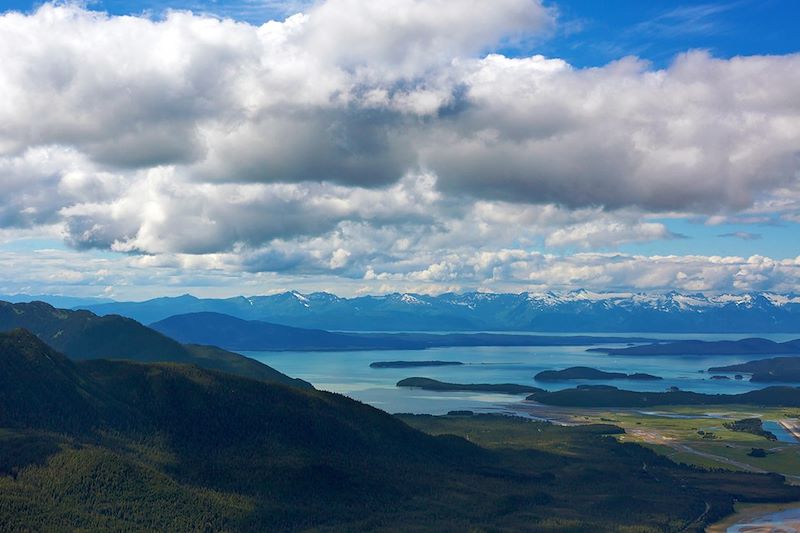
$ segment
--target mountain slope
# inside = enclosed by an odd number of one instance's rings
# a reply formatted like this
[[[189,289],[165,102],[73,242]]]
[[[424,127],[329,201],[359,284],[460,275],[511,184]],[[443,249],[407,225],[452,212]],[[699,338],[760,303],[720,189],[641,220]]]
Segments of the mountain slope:
[[[296,351],[313,350],[381,350],[422,349],[438,347],[469,346],[576,346],[612,343],[650,342],[654,339],[635,337],[589,336],[547,336],[520,334],[474,333],[349,333],[345,334],[309,329],[289,327],[260,321],[249,321],[219,313],[206,312],[177,315],[149,325],[154,329],[179,341],[211,344],[234,350],[292,350]]]
[[[248,321],[220,313],[202,312],[177,315],[149,325],[151,328],[179,341],[203,344],[213,344],[236,350],[339,350],[380,349],[382,342],[353,335],[338,334],[321,330],[298,328],[252,320]],[[394,347],[405,347],[404,343],[398,341]]]
[[[0,522],[4,530],[150,531],[154,530],[269,531],[323,530],[332,531],[546,530],[551,531],[681,531],[705,509],[708,520],[731,512],[734,499],[780,501],[800,498],[800,489],[784,485],[782,477],[723,472],[704,472],[677,465],[642,447],[622,444],[603,436],[620,430],[609,426],[566,428],[525,420],[518,421],[525,439],[541,441],[540,447],[485,449],[453,436],[434,437],[415,430],[392,416],[339,395],[261,382],[186,365],[102,360],[73,362],[57,355],[30,334],[16,333],[8,336],[0,357],[4,369],[22,369],[0,373],[0,390],[36,391],[36,382],[56,384],[67,405],[73,402],[75,390],[92,408],[78,410],[84,422],[70,427],[44,415],[53,405],[26,401],[26,397],[0,396]],[[556,442],[570,453],[547,451],[548,442]]]
[[[99,317],[88,311],[74,311],[57,309],[43,302],[13,304],[0,301],[0,332],[21,328],[29,330],[50,346],[73,359],[121,359],[145,362],[156,362],[163,361],[195,364],[199,366],[268,381],[274,381],[305,387],[309,386],[305,381],[293,379],[261,363],[243,356],[212,347],[185,346],[174,340],[131,319],[113,315]]]
[[[451,293],[434,296],[415,294],[395,294],[342,298],[326,293],[301,294],[295,291],[275,295],[213,299],[202,299],[187,295],[176,298],[159,298],[143,302],[118,302],[85,306],[99,314],[116,313],[148,323],[159,321],[173,315],[194,312],[217,312],[248,320],[257,320],[298,327],[332,330],[365,331],[497,331],[672,332],[800,332],[800,296],[765,293],[708,296],[697,294],[600,293],[580,290],[564,293],[547,293],[493,294],[476,292],[459,294]]]
[[[2,379],[0,390],[0,427],[36,427],[59,430],[88,429],[99,414],[102,403],[96,395],[98,391],[96,385],[82,375],[71,361],[45,344],[34,335],[25,330],[18,329],[8,333],[0,333],[0,375]]]
[[[384,412],[335,394],[291,387],[204,369],[193,365],[170,363],[144,363],[103,359],[72,361],[48,346],[34,335],[23,329],[0,335],[0,427],[32,428],[67,432],[78,436],[92,433],[97,427],[124,431],[155,431],[164,435],[173,446],[196,449],[265,441],[296,453],[303,451],[350,451],[375,445],[401,455],[415,449],[425,452],[437,441],[412,430]],[[65,413],[82,420],[71,425],[61,420]],[[397,448],[411,446],[405,452]]]

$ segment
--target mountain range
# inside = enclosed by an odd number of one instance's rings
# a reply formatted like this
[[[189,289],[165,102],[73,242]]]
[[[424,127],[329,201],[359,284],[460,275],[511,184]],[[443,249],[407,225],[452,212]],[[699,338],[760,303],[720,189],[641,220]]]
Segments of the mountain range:
[[[323,330],[291,327],[257,320],[245,320],[221,313],[202,312],[175,315],[151,324],[151,328],[181,342],[213,345],[233,350],[272,351],[340,351],[363,350],[418,350],[437,347],[474,346],[587,346],[587,345],[653,342],[655,340],[641,337],[542,335],[494,333],[426,333],[422,332],[388,333],[351,332],[347,333],[331,332]]]
[[[715,295],[688,294],[601,293],[580,290],[564,293],[540,293],[500,294],[473,292],[460,294],[450,293],[434,296],[396,293],[387,295],[346,298],[323,292],[304,294],[294,291],[272,295],[219,299],[199,298],[189,295],[159,298],[141,302],[112,302],[76,306],[101,314],[119,314],[146,323],[156,322],[177,314],[204,312],[222,313],[247,320],[258,320],[297,327],[347,331],[528,331],[551,332],[659,332],[686,333],[719,332],[741,333],[800,332],[800,295],[764,293]]]
[[[12,303],[22,303],[36,301],[43,301],[57,308],[71,308],[109,303],[113,303],[116,301],[110,298],[90,297],[82,297],[42,294],[33,295],[24,293],[9,295],[0,295],[0,301],[6,301]]]

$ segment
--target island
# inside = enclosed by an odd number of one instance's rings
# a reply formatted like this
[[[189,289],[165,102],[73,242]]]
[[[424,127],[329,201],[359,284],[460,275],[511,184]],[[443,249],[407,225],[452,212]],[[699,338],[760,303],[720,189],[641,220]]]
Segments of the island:
[[[549,370],[540,372],[533,378],[537,381],[545,381],[584,380],[633,380],[650,381],[661,380],[661,377],[644,373],[638,373],[628,374],[617,372],[608,372],[589,367],[577,366],[561,370]]]
[[[800,382],[800,357],[776,357],[772,358],[752,361],[740,364],[710,368],[708,372],[729,373],[739,372],[752,374],[750,381],[755,382]],[[740,375],[737,379],[741,379]]]
[[[774,386],[739,394],[708,394],[676,390],[670,390],[666,392],[646,392],[625,390],[610,386],[583,385],[576,388],[553,391],[540,390],[530,394],[526,399],[548,405],[568,407],[645,407],[675,405],[755,405],[775,407],[800,407],[800,387]]]
[[[369,365],[372,368],[404,368],[427,367],[452,366],[460,366],[464,364],[463,362],[453,361],[443,361],[433,360],[431,361],[386,361],[374,362]]]
[[[779,343],[763,338],[748,338],[735,341],[701,341],[697,340],[665,341],[622,348],[592,348],[586,351],[600,352],[612,355],[634,355],[638,356],[647,355],[782,355],[800,355],[800,339]]]
[[[519,394],[527,394],[541,392],[546,392],[540,388],[516,384],[460,384],[443,382],[429,378],[419,377],[410,377],[399,381],[396,386],[401,387],[416,388],[433,391],[448,392],[464,391],[469,392],[487,392],[518,395]]]
[[[773,441],[778,441],[777,436],[771,432],[764,429],[762,420],[759,418],[746,418],[736,421],[723,423],[723,426],[731,431],[749,433],[754,435],[763,437],[768,440]]]

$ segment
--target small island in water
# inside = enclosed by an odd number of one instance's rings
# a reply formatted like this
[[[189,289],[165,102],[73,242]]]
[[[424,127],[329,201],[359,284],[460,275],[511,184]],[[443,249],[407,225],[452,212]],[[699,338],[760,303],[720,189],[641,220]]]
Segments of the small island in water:
[[[589,367],[578,366],[560,370],[549,370],[538,373],[534,378],[537,381],[587,380],[633,380],[650,381],[661,380],[661,377],[649,374],[641,373],[626,374],[619,372],[608,372]]]
[[[525,399],[548,405],[568,407],[641,407],[673,405],[754,405],[774,407],[800,407],[800,389],[795,387],[773,386],[738,394],[708,394],[677,390],[671,390],[664,392],[630,391],[607,385],[581,385],[575,388],[552,391],[538,390]]]
[[[405,368],[428,367],[451,366],[459,366],[464,364],[463,362],[455,361],[443,361],[433,360],[431,361],[386,361],[374,362],[370,364],[370,368]]]
[[[735,365],[714,367],[710,368],[708,372],[718,372],[727,373],[740,372],[752,374],[750,381],[755,382],[800,382],[800,357],[776,357],[774,358],[757,360]],[[742,379],[741,375],[738,379]]]
[[[540,392],[546,392],[539,388],[516,384],[504,383],[506,384],[460,384],[443,382],[429,378],[419,377],[413,377],[400,380],[397,384],[398,387],[403,387],[418,388],[433,391],[447,391],[486,392],[509,394],[528,394]]]

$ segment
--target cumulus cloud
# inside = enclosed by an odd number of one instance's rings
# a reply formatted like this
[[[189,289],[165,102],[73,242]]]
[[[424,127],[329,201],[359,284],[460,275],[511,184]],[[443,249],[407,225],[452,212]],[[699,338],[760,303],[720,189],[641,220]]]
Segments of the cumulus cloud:
[[[619,290],[628,291],[741,292],[764,291],[780,293],[794,292],[800,281],[800,257],[779,260],[761,256],[658,256],[599,253],[581,253],[566,257],[517,249],[505,249],[489,252],[464,251],[429,255],[401,263],[388,262],[367,267],[360,276],[343,276],[320,264],[317,270],[310,268],[308,258],[301,258],[294,265],[303,265],[314,276],[297,276],[293,268],[275,268],[269,272],[245,270],[244,264],[256,259],[266,261],[264,254],[275,253],[270,247],[259,252],[214,254],[169,254],[108,257],[97,253],[43,248],[36,252],[5,252],[0,255],[0,266],[5,274],[0,282],[0,294],[40,293],[105,295],[123,299],[140,299],[167,294],[176,295],[194,291],[207,296],[253,295],[292,287],[309,292],[322,290],[344,295],[398,291],[437,293],[448,291],[483,290],[502,292],[565,290],[581,287],[599,291]],[[334,250],[326,260],[340,256]]]
[[[586,249],[623,244],[633,242],[642,242],[685,237],[671,232],[664,224],[660,223],[638,221],[630,223],[605,215],[594,220],[557,229],[547,236],[545,243],[551,246],[575,246]]]
[[[187,12],[168,12],[161,18],[107,16],[75,5],[46,4],[31,14],[5,13],[0,18],[0,132],[0,232],[29,232],[33,228],[57,228],[73,248],[110,250],[130,255],[137,268],[209,269],[227,275],[306,274],[445,287],[488,281],[539,284],[547,274],[560,283],[620,283],[624,274],[643,286],[718,286],[734,279],[743,286],[783,283],[785,266],[744,266],[738,278],[709,259],[684,264],[678,259],[637,259],[641,272],[616,256],[555,259],[530,250],[616,250],[620,245],[680,238],[653,215],[704,216],[709,225],[734,221],[800,221],[800,54],[717,59],[704,52],[687,52],[661,71],[633,57],[591,69],[577,69],[557,57],[507,57],[496,52],[506,46],[544,38],[555,23],[554,12],[537,0],[455,1],[445,0],[328,0],[314,3],[298,14],[259,26]]]
[[[797,181],[800,103],[792,96],[800,91],[800,55],[715,59],[702,52],[684,53],[667,70],[650,70],[646,64],[630,57],[600,68],[575,69],[558,59],[475,56],[510,39],[533,35],[553,18],[537,0],[476,1],[468,8],[453,2],[328,0],[288,19],[259,26],[177,12],[157,21],[135,17],[111,17],[73,7],[45,5],[32,15],[7,14],[0,18],[0,52],[4,67],[0,83],[0,152],[15,156],[34,146],[68,145],[99,164],[140,168],[166,164],[185,165],[196,179],[238,181],[328,181],[365,186],[386,185],[423,166],[438,175],[441,189],[478,197],[575,206],[637,206],[660,210],[745,208],[762,192]]]
[[[491,252],[454,254],[439,262],[406,273],[370,269],[365,280],[378,280],[446,282],[453,279],[475,286],[484,286],[491,291],[504,286],[512,290],[555,290],[582,287],[604,290],[622,288],[650,291],[672,290],[717,292],[724,291],[766,291],[791,292],[800,280],[800,258],[778,260],[761,256],[742,257],[728,256],[649,256],[622,254],[581,253],[566,257],[516,249],[507,249]]]
[[[385,189],[349,188],[322,183],[282,184],[193,184],[174,172],[174,168],[155,168],[137,175],[125,194],[108,202],[84,202],[65,207],[60,211],[73,246],[87,248],[109,248],[119,252],[156,253],[178,252],[199,254],[233,250],[245,246],[253,247],[278,239],[284,240],[328,233],[344,222],[367,222],[371,224],[426,224],[432,220],[426,208],[438,199],[438,194],[432,190],[430,178],[411,177]]]
[[[475,55],[502,41],[511,42],[525,39],[553,22],[554,14],[545,9],[538,0],[496,0],[490,3],[480,0],[386,0],[382,2],[365,2],[361,0],[331,0],[319,3],[307,16],[306,28],[296,36],[299,45],[327,63],[332,63],[370,78],[379,75],[383,78],[414,78],[429,68],[439,67],[455,58]]]
[[[575,70],[555,60],[540,58],[511,59],[496,55],[473,61],[467,75],[471,103],[459,117],[458,123],[442,122],[436,136],[447,138],[446,144],[434,144],[424,160],[437,172],[446,190],[468,191],[481,196],[537,202],[556,202],[572,206],[599,205],[617,207],[634,205],[655,210],[714,210],[747,208],[762,193],[787,184],[796,185],[798,178],[797,142],[800,135],[800,105],[784,91],[788,85],[800,90],[800,56],[735,58],[730,60],[714,59],[702,51],[680,55],[668,70],[650,71],[642,62],[629,58],[599,69]],[[781,87],[772,89],[775,76],[782,80]]]
[[[28,228],[60,222],[59,211],[65,206],[76,202],[112,200],[125,193],[125,182],[119,175],[97,169],[85,156],[72,149],[48,146],[32,148],[17,156],[0,158],[0,182],[4,191],[0,203],[0,228]]]

